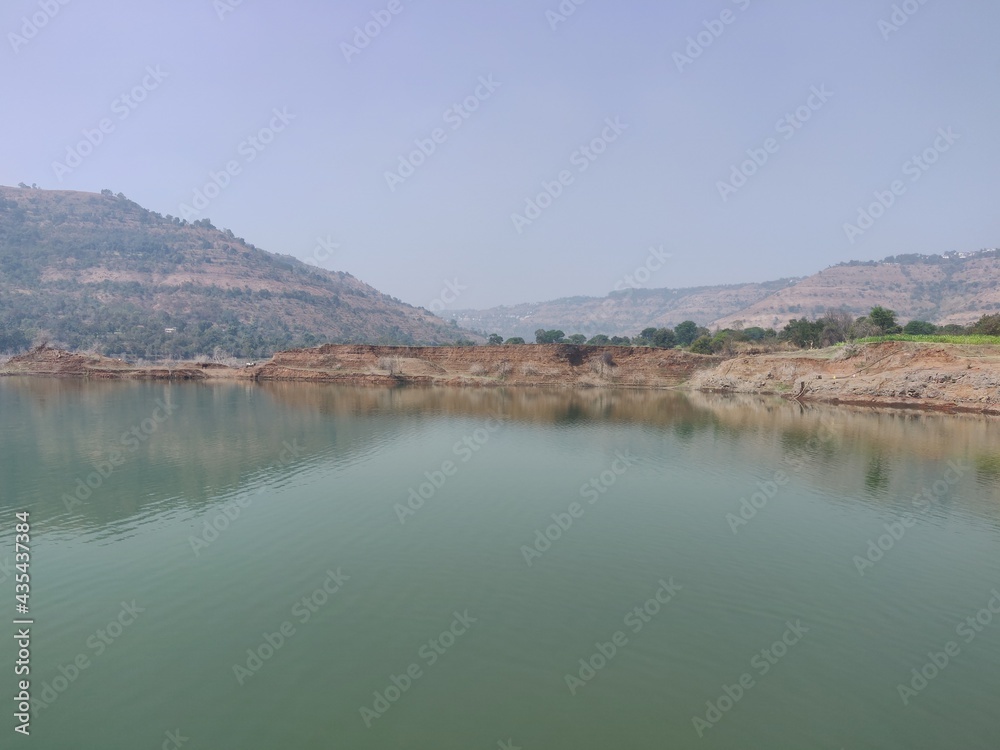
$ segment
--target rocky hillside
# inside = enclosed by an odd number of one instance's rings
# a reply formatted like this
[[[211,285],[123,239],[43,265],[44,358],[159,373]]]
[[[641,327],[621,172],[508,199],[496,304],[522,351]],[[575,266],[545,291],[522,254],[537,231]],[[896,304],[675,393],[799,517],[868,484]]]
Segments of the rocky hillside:
[[[291,257],[268,253],[205,220],[192,224],[147,210],[120,195],[0,187],[0,351],[24,349],[34,338],[75,350],[92,350],[103,355],[178,359],[223,352],[239,357],[260,357],[288,347],[323,343],[444,344],[472,336],[429,313],[381,293],[348,274],[315,268]]]
[[[618,291],[603,298],[579,297],[487,309],[451,311],[450,316],[460,325],[477,330],[533,340],[536,329],[561,329],[566,333],[632,335],[648,327],[673,327],[687,319],[714,329],[741,325],[780,329],[792,318],[818,318],[831,309],[846,310],[855,317],[867,314],[875,304],[896,311],[901,324],[915,318],[941,325],[954,323],[968,326],[984,315],[1000,312],[1000,250],[989,249],[973,252],[938,255],[898,255],[879,261],[842,263],[803,279],[783,279],[767,283],[675,289],[649,289]]]
[[[791,318],[820,316],[828,309],[845,309],[856,316],[864,315],[876,304],[896,311],[902,324],[912,319],[924,320],[938,325],[975,323],[982,315],[1000,312],[1000,250],[991,249],[967,253],[950,253],[942,256],[910,255],[893,256],[878,262],[854,262],[837,265],[780,290],[740,311],[723,316],[712,322],[712,326],[727,327],[742,319],[744,326],[781,327]]]
[[[742,310],[767,298],[796,280],[784,279],[777,281],[755,284],[710,286],[681,289],[630,289],[612,293],[605,297],[573,297],[539,303],[497,307],[484,310],[453,310],[446,315],[463,327],[485,332],[500,332],[504,337],[520,336],[531,342],[537,329],[561,329],[567,334],[581,333],[590,336],[600,333],[610,335],[631,336],[648,327],[673,327],[685,320],[693,320],[702,324]]]

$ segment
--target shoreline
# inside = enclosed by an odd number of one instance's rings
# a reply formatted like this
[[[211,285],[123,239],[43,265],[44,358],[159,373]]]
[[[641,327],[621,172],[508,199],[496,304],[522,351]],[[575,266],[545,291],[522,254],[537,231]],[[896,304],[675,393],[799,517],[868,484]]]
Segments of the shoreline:
[[[295,349],[276,353],[270,360],[238,367],[210,362],[184,362],[138,366],[116,359],[42,347],[14,357],[0,367],[0,377],[20,376],[107,380],[223,382],[308,382],[377,387],[436,386],[471,388],[526,387],[557,388],[599,388],[653,390],[675,389],[722,394],[736,393],[771,396],[794,401],[907,410],[1000,415],[1000,346],[884,342],[815,350],[745,353],[730,357],[700,355],[680,350],[562,344],[459,347],[414,347],[329,344],[309,349]]]

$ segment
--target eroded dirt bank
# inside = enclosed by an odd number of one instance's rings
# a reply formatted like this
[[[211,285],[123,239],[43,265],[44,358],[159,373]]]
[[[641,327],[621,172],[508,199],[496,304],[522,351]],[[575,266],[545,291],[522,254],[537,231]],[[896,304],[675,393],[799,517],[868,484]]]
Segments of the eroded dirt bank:
[[[776,394],[804,401],[1000,413],[1000,347],[898,342],[839,347],[809,352],[767,354],[729,359],[714,368],[696,373],[688,385],[695,390],[766,394]]]
[[[716,366],[722,359],[679,351],[621,347],[558,345],[539,345],[456,347],[403,347],[356,345],[331,345],[279,352],[270,360],[238,367],[196,362],[171,363],[150,367],[136,367],[118,359],[71,353],[44,347],[13,358],[0,369],[2,375],[25,374],[76,377],[137,379],[233,379],[328,382],[376,385],[428,384],[470,386],[522,386],[668,388],[683,384],[699,369]]]
[[[258,378],[262,380],[307,380],[359,382],[359,375],[367,382],[478,386],[519,385],[567,387],[624,387],[657,388],[674,387],[687,381],[699,369],[715,366],[721,359],[674,350],[652,350],[643,348],[580,346],[555,344],[463,347],[400,347],[327,345],[322,347],[281,352],[260,368]]]
[[[15,357],[0,369],[0,375],[41,375],[103,379],[161,379],[331,382],[358,385],[392,386],[399,385],[598,387],[651,389],[681,387],[694,390],[766,394],[804,401],[1000,413],[1000,347],[889,342],[811,351],[761,354],[731,358],[701,356],[677,350],[559,345],[448,347],[399,347],[356,345],[332,345],[279,352],[269,361],[238,367],[192,362],[137,367],[120,360],[43,348]]]

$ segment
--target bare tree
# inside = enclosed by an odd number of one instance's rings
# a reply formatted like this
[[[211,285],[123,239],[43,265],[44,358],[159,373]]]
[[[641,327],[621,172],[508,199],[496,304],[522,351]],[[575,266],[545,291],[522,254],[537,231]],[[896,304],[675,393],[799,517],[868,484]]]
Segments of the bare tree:
[[[381,357],[378,361],[378,368],[388,371],[389,375],[393,376],[401,374],[401,361],[396,357]]]

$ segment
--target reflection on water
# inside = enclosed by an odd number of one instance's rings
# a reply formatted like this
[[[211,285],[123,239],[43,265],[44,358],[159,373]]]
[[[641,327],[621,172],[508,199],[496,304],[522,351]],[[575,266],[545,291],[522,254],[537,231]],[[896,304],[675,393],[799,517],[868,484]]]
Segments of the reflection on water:
[[[995,748],[1000,729],[993,704],[1000,657],[1000,618],[966,638],[958,627],[984,609],[1000,579],[1000,436],[993,418],[803,405],[778,399],[660,392],[533,389],[380,389],[301,384],[169,384],[8,378],[0,380],[2,518],[31,511],[35,695],[43,698],[33,722],[33,747],[158,747],[178,726],[192,747],[496,748],[500,739],[522,748]],[[951,640],[961,652],[904,706],[898,686]],[[11,525],[0,524],[0,600],[13,601]],[[132,602],[144,611],[109,643],[98,635]],[[772,664],[763,653],[800,621],[807,630]],[[753,684],[723,712],[719,707],[745,674]],[[11,649],[0,650],[0,673],[12,675]],[[82,654],[89,666],[58,682]],[[675,591],[663,606],[649,597]]]
[[[107,383],[72,380],[8,378],[0,391],[0,408],[7,435],[8,496],[31,498],[48,525],[100,525],[153,511],[165,500],[197,507],[322,464],[350,463],[377,452],[384,444],[411,440],[428,421],[502,416],[512,421],[561,427],[585,424],[629,425],[653,435],[669,433],[682,440],[738,440],[762,466],[807,455],[814,478],[841,487],[845,458],[857,465],[858,495],[875,502],[892,500],[894,478],[909,481],[923,466],[931,476],[948,457],[967,460],[983,491],[954,499],[968,504],[963,510],[994,518],[1000,498],[1000,431],[995,420],[974,416],[808,405],[765,397],[637,391],[421,388],[373,389],[288,383],[195,385],[189,384]],[[60,475],[71,474],[74,480],[53,489],[38,466],[60,467]],[[158,403],[176,406],[176,411],[144,433]],[[281,462],[279,457],[286,445],[293,447],[296,461]],[[114,482],[103,480],[106,473],[114,473]],[[122,455],[109,467],[115,450]],[[822,470],[835,463],[836,473]]]

